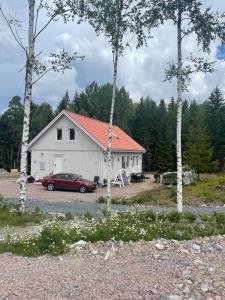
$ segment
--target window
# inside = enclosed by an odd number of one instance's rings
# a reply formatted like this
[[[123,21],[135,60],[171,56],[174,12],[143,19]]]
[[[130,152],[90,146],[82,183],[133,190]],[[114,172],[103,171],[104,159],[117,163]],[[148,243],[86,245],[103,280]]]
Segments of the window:
[[[126,167],[129,167],[130,159],[130,158],[131,157],[127,156]]]
[[[122,169],[125,169],[126,168],[125,157],[126,156],[122,156]]]
[[[70,128],[69,131],[69,139],[70,141],[74,141],[75,139],[75,129],[74,128]]]
[[[53,176],[52,177],[52,178],[57,179],[65,179],[65,175],[63,174],[58,174]]]
[[[45,168],[45,163],[46,162],[42,161],[40,163],[40,170],[43,170],[44,172]]]
[[[138,156],[136,156],[136,166],[138,166]]]
[[[57,131],[57,141],[62,141],[62,128],[58,128]]]
[[[132,159],[132,165],[134,168],[135,164],[135,156],[133,156]]]

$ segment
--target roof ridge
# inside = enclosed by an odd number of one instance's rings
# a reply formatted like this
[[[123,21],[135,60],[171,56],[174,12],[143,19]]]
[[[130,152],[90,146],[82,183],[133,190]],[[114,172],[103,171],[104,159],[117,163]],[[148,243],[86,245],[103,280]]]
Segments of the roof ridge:
[[[83,117],[96,121],[104,124],[109,125],[109,123],[96,119],[92,117],[87,116],[73,112],[68,110],[63,110],[69,113],[75,114],[75,115]],[[115,125],[113,124],[113,126],[117,126]]]

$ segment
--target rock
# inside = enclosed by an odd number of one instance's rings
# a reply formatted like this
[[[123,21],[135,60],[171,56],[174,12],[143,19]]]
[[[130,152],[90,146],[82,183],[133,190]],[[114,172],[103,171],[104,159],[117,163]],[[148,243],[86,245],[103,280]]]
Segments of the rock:
[[[211,297],[207,297],[206,300],[215,300]]]
[[[165,247],[162,243],[158,242],[154,245],[156,249],[157,248],[159,250],[163,250]]]
[[[190,290],[188,286],[186,287],[182,290],[183,293],[187,295],[188,294],[190,294]]]
[[[196,251],[200,252],[201,251],[201,247],[198,245],[197,244],[193,244],[192,248]]]
[[[215,271],[214,270],[212,267],[209,267],[207,271],[211,273]]]
[[[108,250],[105,257],[105,260],[108,260],[110,256],[110,250]]]
[[[205,263],[201,260],[199,259],[195,259],[197,260],[194,260],[194,264],[199,265],[199,264],[203,264]]]
[[[72,249],[78,247],[85,247],[88,243],[86,241],[82,240],[79,241],[73,244],[69,245],[69,248]]]
[[[180,252],[186,254],[190,254],[190,252],[186,249],[182,248],[181,247]]]
[[[91,254],[96,255],[98,254],[98,251],[96,250],[91,250]]]
[[[203,284],[201,285],[201,289],[204,293],[205,292],[209,291],[209,287],[208,284]]]
[[[171,300],[182,300],[183,298],[181,296],[177,295],[170,295],[169,298]]]

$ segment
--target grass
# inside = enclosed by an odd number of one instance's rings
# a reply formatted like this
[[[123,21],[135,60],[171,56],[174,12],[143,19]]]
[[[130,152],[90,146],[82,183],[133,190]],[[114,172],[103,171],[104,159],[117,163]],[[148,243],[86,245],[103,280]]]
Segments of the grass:
[[[92,242],[100,241],[119,240],[125,241],[150,240],[161,238],[168,239],[183,240],[187,240],[199,237],[204,237],[214,235],[225,234],[225,215],[216,213],[209,216],[199,216],[189,212],[180,214],[175,211],[169,212],[154,213],[153,211],[135,212],[121,212],[105,211],[104,216],[99,218],[94,218],[89,215],[80,219],[64,222],[57,220],[44,222],[39,233],[34,235],[28,235],[23,237],[11,236],[4,243],[0,243],[0,253],[7,252],[11,252],[19,255],[30,256],[37,256],[45,254],[57,255],[67,252],[70,247],[67,246],[80,240]]]
[[[38,207],[34,208],[34,212],[27,212],[22,215],[22,216],[18,214],[18,209],[17,205],[7,202],[1,195],[0,198],[0,227],[13,226],[25,226],[38,224],[40,223],[48,217],[42,213]]]
[[[199,180],[195,179],[195,180],[192,184],[187,186],[183,186],[183,197],[184,205],[189,206],[196,206],[204,204],[225,205],[225,174],[215,174],[213,175],[204,176]],[[152,190],[142,192],[135,196],[124,198],[115,198],[111,200],[112,204],[130,205],[139,204],[159,205],[166,206],[172,206],[172,207],[176,205],[176,186],[171,186],[159,185],[158,187]],[[106,199],[102,197],[96,200],[99,203],[106,203]]]

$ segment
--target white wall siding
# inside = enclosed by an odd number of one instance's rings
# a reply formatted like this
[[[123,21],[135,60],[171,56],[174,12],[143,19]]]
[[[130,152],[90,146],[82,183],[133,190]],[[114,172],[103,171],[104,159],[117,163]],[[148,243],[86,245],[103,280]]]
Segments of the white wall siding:
[[[125,165],[127,166],[125,167],[127,175],[131,175],[129,174],[134,173],[142,172],[142,154],[138,153],[134,153],[130,152],[131,153],[125,152],[124,153],[118,152],[112,152],[112,177],[111,175],[112,181],[118,173],[122,168],[122,157],[125,157],[125,161],[127,161],[128,156],[129,158],[129,166]],[[104,153],[103,158],[103,167],[104,165],[103,172],[103,179],[106,178],[107,178],[107,155],[108,154]],[[133,159],[134,161],[134,166],[133,163]]]
[[[59,119],[30,147],[30,150],[43,150],[41,151],[48,150],[101,150],[99,146],[84,133],[80,128],[75,126],[67,117],[63,116]],[[75,141],[69,141],[69,128],[75,128]],[[62,128],[62,141],[56,141],[56,132],[57,128]]]
[[[81,175],[86,179],[93,180],[95,176],[99,176],[102,181],[102,156],[101,151],[58,151],[52,150],[54,151],[50,151],[32,150],[31,171],[31,175],[37,178],[41,178],[51,173],[66,172],[75,173]],[[61,170],[56,168],[57,161],[61,161]],[[43,166],[45,167],[43,170]]]

